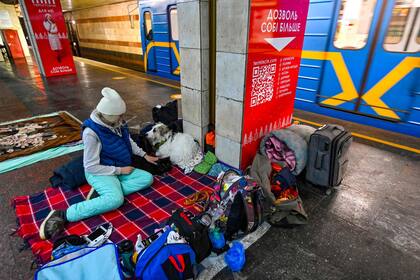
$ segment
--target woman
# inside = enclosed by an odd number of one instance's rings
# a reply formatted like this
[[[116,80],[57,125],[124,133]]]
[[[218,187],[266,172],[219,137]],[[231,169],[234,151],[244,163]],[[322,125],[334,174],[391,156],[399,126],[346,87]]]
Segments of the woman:
[[[107,87],[102,90],[103,97],[88,119],[83,124],[84,164],[86,178],[92,189],[85,201],[72,205],[66,210],[52,210],[40,226],[40,239],[49,239],[63,231],[66,223],[78,221],[116,209],[124,203],[124,196],[148,187],[152,184],[153,176],[145,171],[131,167],[132,159],[132,154],[144,157],[149,163],[154,163],[159,159],[148,155],[130,138],[127,124],[123,120],[123,115],[126,111],[126,104],[116,91]]]
[[[52,50],[56,53],[58,62],[61,62],[61,53],[62,47],[59,36],[58,35],[58,28],[51,15],[47,13],[45,16],[43,24],[48,33],[48,38],[51,50]]]

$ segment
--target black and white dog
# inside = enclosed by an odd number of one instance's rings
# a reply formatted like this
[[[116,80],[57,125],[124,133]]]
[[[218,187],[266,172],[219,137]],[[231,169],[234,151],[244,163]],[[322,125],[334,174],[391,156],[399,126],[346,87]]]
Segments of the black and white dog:
[[[201,162],[203,156],[199,144],[195,141],[193,137],[188,134],[182,133],[175,133],[164,124],[160,123],[154,125],[151,130],[147,132],[146,137],[151,144],[156,150],[156,157],[163,158],[169,157],[172,164],[177,165],[181,168],[190,171],[197,164]]]

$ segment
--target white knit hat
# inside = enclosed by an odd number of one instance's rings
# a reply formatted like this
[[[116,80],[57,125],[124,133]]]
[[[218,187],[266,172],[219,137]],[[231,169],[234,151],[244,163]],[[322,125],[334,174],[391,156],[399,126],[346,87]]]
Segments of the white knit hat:
[[[107,87],[104,87],[101,92],[103,96],[103,97],[98,104],[96,108],[96,109],[100,112],[107,115],[121,115],[125,113],[126,111],[126,105],[124,101],[118,93],[118,92],[111,88]]]

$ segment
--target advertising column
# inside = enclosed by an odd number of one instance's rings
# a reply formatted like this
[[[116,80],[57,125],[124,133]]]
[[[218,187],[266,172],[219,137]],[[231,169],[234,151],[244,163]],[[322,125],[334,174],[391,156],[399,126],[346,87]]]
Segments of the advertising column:
[[[297,84],[301,54],[308,10],[309,0],[279,0],[275,1],[257,0],[251,0],[250,22],[249,26],[248,53],[246,71],[246,90],[245,94],[242,136],[241,168],[244,168],[250,164],[259,146],[261,138],[269,132],[289,126],[292,122],[295,93]]]
[[[67,35],[65,22],[62,12],[61,5],[59,0],[21,0],[21,6],[25,16],[25,20],[31,36],[31,42],[34,47],[35,54],[41,74],[47,77],[77,73],[75,67],[69,41]]]

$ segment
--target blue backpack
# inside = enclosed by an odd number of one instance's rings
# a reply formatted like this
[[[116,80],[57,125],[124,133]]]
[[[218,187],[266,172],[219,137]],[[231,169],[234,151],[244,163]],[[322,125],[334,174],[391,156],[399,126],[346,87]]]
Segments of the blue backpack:
[[[149,280],[159,279],[160,280],[177,280],[194,278],[194,267],[196,263],[196,259],[195,254],[191,247],[186,243],[167,243],[168,236],[172,230],[170,227],[167,227],[165,232],[149,245],[141,254],[138,258],[135,271],[136,279]]]

